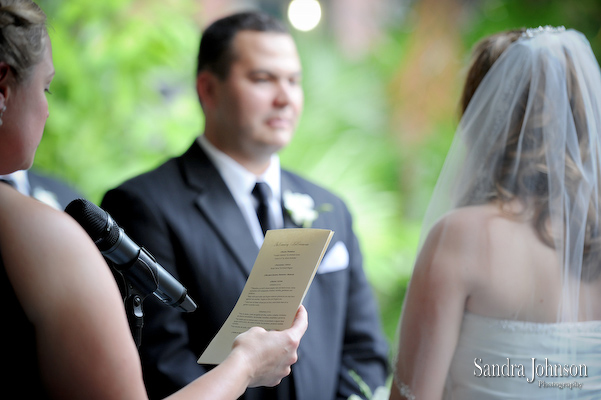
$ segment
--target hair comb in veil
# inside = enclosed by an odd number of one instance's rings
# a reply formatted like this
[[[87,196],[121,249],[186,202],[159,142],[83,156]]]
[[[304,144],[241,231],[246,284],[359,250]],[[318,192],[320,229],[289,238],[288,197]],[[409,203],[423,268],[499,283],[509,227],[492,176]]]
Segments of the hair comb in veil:
[[[545,33],[557,33],[564,32],[566,27],[562,26],[555,27],[548,25],[545,26],[540,26],[536,28],[530,28],[526,29],[522,35],[524,37],[533,37],[540,34]]]

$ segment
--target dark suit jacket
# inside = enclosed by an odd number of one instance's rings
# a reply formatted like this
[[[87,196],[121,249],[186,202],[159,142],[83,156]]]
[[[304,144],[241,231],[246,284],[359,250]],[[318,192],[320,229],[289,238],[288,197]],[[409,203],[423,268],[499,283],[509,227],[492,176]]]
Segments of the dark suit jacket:
[[[184,155],[170,160],[155,170],[137,177],[108,192],[101,205],[135,242],[148,249],[164,267],[186,286],[190,295],[200,307],[193,313],[182,313],[149,297],[144,302],[144,325],[140,350],[147,388],[152,398],[160,398],[180,388],[206,371],[205,367],[197,364],[197,359],[229,315],[241,293],[258,252],[246,223],[226,185],[196,141]],[[289,172],[282,171],[282,192],[287,190],[312,196],[317,206],[329,203],[333,211],[322,212],[312,227],[332,229],[335,233],[320,268],[327,272],[318,271],[304,301],[309,317],[309,328],[301,342],[298,362],[293,366],[291,378],[287,378],[276,389],[258,388],[247,390],[244,399],[295,398],[299,400],[344,399],[360,390],[347,371],[354,370],[373,388],[384,384],[387,376],[387,344],[381,332],[379,316],[372,292],[364,274],[358,242],[352,230],[351,216],[343,202],[331,193]],[[340,266],[329,255],[334,247],[344,260],[344,247],[348,250],[348,264]],[[295,397],[286,392],[291,385],[297,393]],[[295,226],[287,219],[286,227]]]

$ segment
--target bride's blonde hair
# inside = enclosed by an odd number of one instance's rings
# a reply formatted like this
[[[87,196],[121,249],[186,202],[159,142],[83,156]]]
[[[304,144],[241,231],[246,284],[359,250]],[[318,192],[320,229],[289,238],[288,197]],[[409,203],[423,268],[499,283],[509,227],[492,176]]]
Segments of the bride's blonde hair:
[[[586,214],[586,224],[583,251],[582,279],[590,281],[601,274],[601,239],[599,229],[599,202],[601,198],[599,160],[592,163],[596,169],[588,178],[583,176],[582,165],[591,157],[599,157],[597,153],[591,155],[591,149],[597,149],[591,142],[588,130],[582,90],[578,85],[577,72],[568,49],[563,48],[565,83],[572,119],[576,133],[579,150],[576,154],[568,148],[550,147],[553,140],[545,130],[548,125],[556,123],[555,118],[542,106],[547,102],[557,100],[545,98],[545,85],[537,85],[534,91],[527,83],[522,93],[517,94],[513,109],[499,117],[507,120],[507,135],[499,137],[497,142],[490,148],[489,159],[498,164],[492,177],[478,174],[458,205],[463,206],[495,202],[499,204],[502,210],[514,216],[529,219],[541,241],[552,247],[565,238],[556,238],[550,225],[551,203],[564,193],[550,189],[547,151],[564,151],[565,169],[563,178],[564,192],[576,193],[583,180],[595,177],[594,191],[590,195],[590,201],[583,201],[589,205],[579,213]],[[472,61],[469,68],[460,103],[461,115],[465,112],[475,92],[489,70],[506,49],[524,35],[525,29],[502,32],[484,39],[475,46]],[[517,200],[522,207],[519,212],[505,205]],[[486,135],[490,132],[480,131],[479,135]],[[536,71],[542,76],[548,71]],[[573,207],[579,207],[578,201],[574,201]]]
[[[460,115],[464,113],[469,103],[477,88],[494,63],[507,48],[511,44],[520,38],[526,29],[515,29],[491,35],[477,42],[472,52],[472,56],[467,75],[460,100]]]

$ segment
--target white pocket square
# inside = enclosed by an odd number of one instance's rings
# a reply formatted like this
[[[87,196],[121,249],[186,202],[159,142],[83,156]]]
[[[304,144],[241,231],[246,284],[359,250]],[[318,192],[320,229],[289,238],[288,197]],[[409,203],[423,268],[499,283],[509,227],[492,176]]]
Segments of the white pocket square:
[[[326,253],[317,271],[318,274],[328,273],[337,271],[342,270],[347,268],[349,264],[349,253],[344,243],[339,241]]]

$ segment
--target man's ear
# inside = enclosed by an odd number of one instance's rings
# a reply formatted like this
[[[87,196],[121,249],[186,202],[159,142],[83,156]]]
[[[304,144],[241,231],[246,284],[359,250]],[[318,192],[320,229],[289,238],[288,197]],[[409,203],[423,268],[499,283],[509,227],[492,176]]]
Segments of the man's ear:
[[[9,96],[10,90],[10,86],[9,84],[12,80],[12,75],[10,66],[4,62],[0,62],[0,109],[6,106],[6,101]]]
[[[216,84],[218,79],[215,75],[211,73],[206,71],[202,71],[197,75],[196,82],[196,88],[200,103],[204,107],[213,108],[216,102]]]

